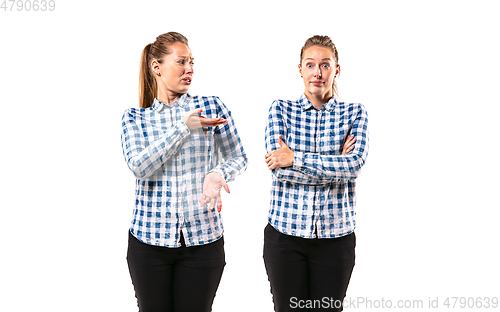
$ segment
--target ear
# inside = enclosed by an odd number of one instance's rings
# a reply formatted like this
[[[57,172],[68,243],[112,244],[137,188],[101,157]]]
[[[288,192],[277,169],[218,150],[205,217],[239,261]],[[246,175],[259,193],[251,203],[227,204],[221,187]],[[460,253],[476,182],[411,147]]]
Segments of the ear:
[[[335,73],[335,77],[337,77],[339,75],[340,71],[340,65],[337,65]]]
[[[301,64],[298,65],[300,76],[301,74],[301,78],[303,76],[302,71]]]
[[[151,63],[151,67],[154,73],[156,73],[160,71],[159,64],[157,60],[153,60]]]

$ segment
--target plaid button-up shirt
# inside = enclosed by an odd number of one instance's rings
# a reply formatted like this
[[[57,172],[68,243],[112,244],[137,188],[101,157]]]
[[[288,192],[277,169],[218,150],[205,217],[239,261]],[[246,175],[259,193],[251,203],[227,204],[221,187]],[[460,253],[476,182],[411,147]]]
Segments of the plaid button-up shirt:
[[[265,135],[265,142],[267,153],[279,149],[279,135],[282,135],[284,141],[294,153],[294,164],[289,167],[276,168],[272,170],[272,185],[270,197],[269,223],[281,233],[306,238],[332,238],[344,236],[353,232],[356,226],[355,197],[355,180],[365,162],[368,152],[368,119],[366,110],[362,104],[346,103],[331,99],[317,110],[303,94],[298,101],[289,101],[277,100],[272,103],[268,118]],[[347,155],[341,155],[343,144],[350,133],[356,137],[355,148]]]
[[[123,153],[126,163],[136,178],[135,204],[130,232],[141,241],[148,244],[169,247],[179,247],[181,230],[187,246],[202,245],[218,240],[224,234],[221,214],[215,209],[208,211],[208,203],[200,208],[200,202],[202,198],[204,177],[208,172],[218,172],[228,183],[247,168],[247,158],[230,112],[224,104],[216,97],[202,97],[185,94],[169,106],[155,99],[152,107],[146,109],[132,108],[126,110],[123,115],[121,136]],[[183,115],[196,108],[203,108],[201,115],[211,118],[223,117],[229,122],[215,127],[207,127],[190,130],[182,120]]]

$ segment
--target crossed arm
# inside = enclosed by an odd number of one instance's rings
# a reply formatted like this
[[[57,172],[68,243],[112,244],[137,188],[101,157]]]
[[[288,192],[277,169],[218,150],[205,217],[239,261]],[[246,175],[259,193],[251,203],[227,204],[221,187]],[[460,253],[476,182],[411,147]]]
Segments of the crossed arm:
[[[269,170],[281,167],[288,167],[293,166],[294,158],[294,152],[284,143],[282,139],[282,134],[279,137],[279,144],[281,148],[274,150],[269,153],[265,155],[265,161],[267,164]],[[346,141],[343,146],[343,150],[341,155],[346,155],[354,149],[355,145],[356,138],[352,134],[347,137]]]
[[[318,153],[292,151],[283,141],[282,136],[287,136],[288,129],[284,122],[286,115],[284,108],[275,101],[271,107],[266,128],[266,148],[268,153],[264,157],[269,170],[271,170],[274,177],[280,181],[299,184],[314,185],[321,185],[336,182],[342,179],[355,179],[358,175],[362,166],[363,166],[368,153],[368,120],[366,111],[363,105],[359,104],[353,104],[349,108],[351,116],[350,132],[342,146],[343,150],[341,155],[326,155]]]

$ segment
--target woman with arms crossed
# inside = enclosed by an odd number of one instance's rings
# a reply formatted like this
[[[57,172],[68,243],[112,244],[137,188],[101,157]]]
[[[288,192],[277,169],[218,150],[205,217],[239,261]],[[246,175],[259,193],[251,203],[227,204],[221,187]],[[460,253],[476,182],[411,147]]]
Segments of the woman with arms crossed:
[[[187,93],[193,76],[193,57],[186,38],[179,33],[171,32],[157,37],[155,42],[146,46],[142,52],[140,80],[140,107],[126,110],[122,119],[122,148],[127,165],[136,177],[135,205],[129,236],[127,260],[140,312],[163,311],[195,311],[206,312],[210,311],[225,265],[222,219],[220,213],[222,206],[220,191],[222,187],[229,193],[227,183],[246,169],[247,158],[229,110],[217,97],[191,96]]]
[[[337,49],[328,36],[313,36],[307,40],[301,51],[299,70],[305,85],[304,94],[296,101],[274,101],[271,107],[266,128],[266,151],[265,160],[273,175],[269,219],[264,236],[264,259],[273,297],[275,311],[313,311],[317,310],[340,311],[355,262],[355,180],[366,160],[368,149],[367,113],[363,105],[340,102],[333,95],[337,93],[335,79],[340,71]]]

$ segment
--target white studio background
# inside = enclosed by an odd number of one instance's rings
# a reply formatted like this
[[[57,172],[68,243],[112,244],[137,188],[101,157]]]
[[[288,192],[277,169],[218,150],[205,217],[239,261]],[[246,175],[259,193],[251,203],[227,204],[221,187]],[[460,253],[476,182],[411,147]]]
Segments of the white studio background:
[[[499,243],[498,150],[499,21],[496,1],[217,1],[79,1],[55,0],[56,8],[53,12],[12,11],[0,9],[1,42],[0,63],[1,142],[2,150],[1,224],[0,311],[138,311],[126,263],[127,231],[132,214],[134,178],[123,160],[120,142],[121,115],[126,108],[139,106],[137,94],[139,59],[142,48],[163,32],[178,31],[187,37],[196,60],[195,75],[190,94],[218,95],[231,109],[249,158],[248,170],[230,184],[231,195],[223,194],[227,265],[212,309],[216,312],[241,311],[272,311],[272,300],[262,258],[263,232],[267,219],[270,178],[264,163],[264,128],[268,109],[273,99],[297,99],[304,90],[297,68],[301,46],[308,37],[317,34],[329,35],[338,46],[341,70],[339,85],[342,100],[364,103],[370,117],[370,153],[358,183],[357,261],[346,297],[373,300],[423,300],[425,312],[429,298],[466,297],[500,297]],[[345,311],[372,310],[361,305]]]

